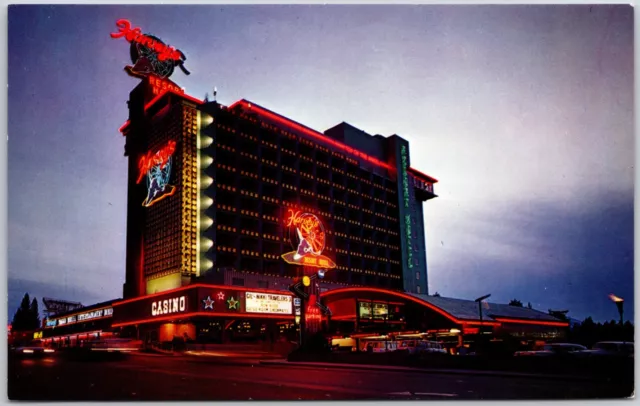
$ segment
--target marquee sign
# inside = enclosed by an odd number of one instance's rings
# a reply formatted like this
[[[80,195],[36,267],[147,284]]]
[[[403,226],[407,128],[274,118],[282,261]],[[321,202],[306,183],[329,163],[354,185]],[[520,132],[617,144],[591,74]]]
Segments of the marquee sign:
[[[147,196],[143,202],[142,206],[149,207],[158,201],[175,193],[176,187],[169,184],[171,176],[172,156],[176,148],[176,141],[170,140],[167,144],[154,154],[150,152],[140,158],[138,163],[139,173],[136,183],[140,183],[146,174],[147,178]]]
[[[286,253],[281,256],[287,263],[291,264],[323,268],[328,269],[335,268],[336,264],[329,258],[321,254],[326,244],[326,233],[323,225],[319,218],[313,214],[288,209],[288,216],[284,223],[287,228],[288,238],[295,251]]]
[[[85,322],[90,321],[96,319],[104,318],[113,316],[113,308],[109,307],[89,311],[64,317],[51,319],[47,318],[45,322],[45,327],[50,327],[63,326],[68,324],[72,324],[78,322]]]
[[[166,44],[158,38],[149,34],[142,34],[140,27],[132,28],[131,23],[125,19],[121,19],[116,22],[119,31],[110,34],[111,38],[123,38],[131,43],[130,50],[130,55],[133,65],[124,67],[126,72],[135,77],[145,77],[152,73],[164,78],[168,78],[173,72],[177,65],[187,76],[191,73],[184,68],[184,63],[186,59],[185,55],[179,50]]]
[[[250,292],[246,292],[245,297],[245,311],[248,313],[258,313],[281,314],[292,315],[292,297],[288,295],[284,295]]]

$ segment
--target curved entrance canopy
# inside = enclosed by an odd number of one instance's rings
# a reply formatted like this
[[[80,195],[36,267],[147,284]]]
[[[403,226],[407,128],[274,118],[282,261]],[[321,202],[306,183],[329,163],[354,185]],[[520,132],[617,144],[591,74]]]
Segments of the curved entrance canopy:
[[[321,293],[322,302],[332,310],[332,320],[347,320],[357,322],[365,320],[374,322],[401,322],[408,327],[418,324],[438,328],[452,327],[485,326],[497,327],[506,324],[547,326],[556,328],[568,327],[568,323],[542,312],[533,309],[486,302],[479,304],[475,301],[408,293],[369,287],[350,287],[331,290]]]

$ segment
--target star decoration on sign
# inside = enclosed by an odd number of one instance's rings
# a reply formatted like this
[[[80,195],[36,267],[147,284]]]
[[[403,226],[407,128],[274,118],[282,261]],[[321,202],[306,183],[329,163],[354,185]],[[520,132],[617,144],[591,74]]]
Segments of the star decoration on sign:
[[[239,301],[235,300],[233,296],[227,300],[228,306],[228,308],[231,309],[238,310],[237,306],[239,303]]]
[[[219,292],[217,296],[219,300],[224,300],[225,298],[225,296],[223,292]]]
[[[203,304],[205,310],[209,309],[213,310],[214,300],[209,296],[207,296],[207,298],[202,300]]]

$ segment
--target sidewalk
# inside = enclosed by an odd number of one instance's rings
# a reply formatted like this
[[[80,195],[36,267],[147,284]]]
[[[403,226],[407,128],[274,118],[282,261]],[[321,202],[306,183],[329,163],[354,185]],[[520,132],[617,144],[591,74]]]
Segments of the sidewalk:
[[[285,359],[277,360],[261,360],[260,364],[272,366],[280,366],[284,367],[291,366],[296,366],[322,368],[349,369],[376,371],[405,372],[416,373],[435,374],[474,375],[485,376],[506,377],[535,379],[552,380],[591,381],[603,381],[597,378],[565,375],[540,374],[503,371],[470,370],[456,369],[436,369],[381,365],[365,364],[350,364],[334,363],[312,362],[290,362]]]

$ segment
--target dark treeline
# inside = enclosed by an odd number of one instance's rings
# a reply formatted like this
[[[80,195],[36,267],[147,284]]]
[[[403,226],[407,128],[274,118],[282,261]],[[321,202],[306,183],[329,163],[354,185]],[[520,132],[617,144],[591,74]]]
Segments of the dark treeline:
[[[35,297],[30,302],[29,293],[25,293],[20,306],[13,317],[11,325],[12,331],[28,331],[35,330],[41,327],[40,324],[40,320],[38,303]]]
[[[567,337],[567,341],[572,343],[581,344],[590,347],[594,344],[600,341],[626,341],[633,342],[634,338],[634,325],[628,321],[622,325],[614,320],[609,321],[602,323],[595,323],[590,316],[579,325],[574,325],[569,331]]]

